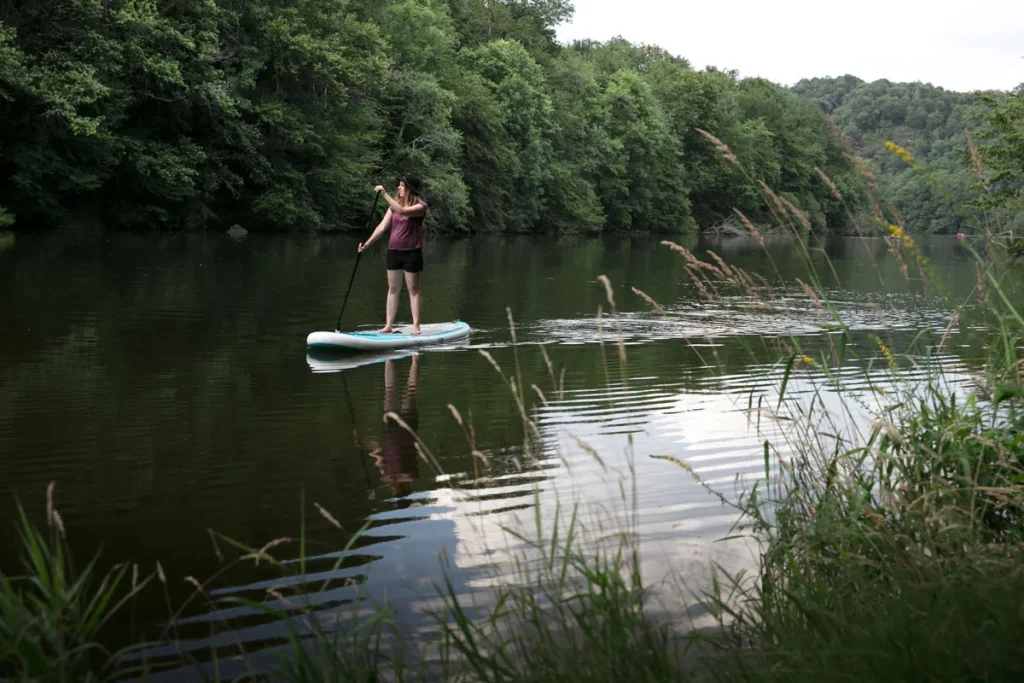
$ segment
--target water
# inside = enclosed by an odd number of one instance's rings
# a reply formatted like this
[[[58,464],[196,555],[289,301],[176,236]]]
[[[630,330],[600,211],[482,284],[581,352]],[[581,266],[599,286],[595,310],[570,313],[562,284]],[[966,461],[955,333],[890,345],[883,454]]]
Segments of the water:
[[[357,551],[333,577],[349,577],[373,597],[387,597],[408,624],[421,625],[444,558],[456,589],[467,594],[496,580],[515,580],[506,564],[515,547],[499,527],[521,518],[533,525],[534,501],[541,500],[541,526],[551,529],[556,501],[565,509],[578,502],[591,527],[629,525],[639,533],[648,578],[673,573],[699,583],[711,561],[742,567],[752,562],[748,546],[718,543],[736,520],[736,512],[705,491],[688,472],[658,455],[685,461],[706,483],[734,498],[737,478],[749,484],[765,475],[764,438],[774,428],[753,409],[776,400],[793,337],[812,359],[833,348],[838,337],[826,316],[796,288],[767,308],[739,294],[711,304],[696,297],[681,257],[652,239],[480,239],[429,244],[423,281],[427,321],[466,320],[476,329],[467,345],[362,364],[306,354],[306,333],[332,328],[355,255],[352,238],[57,233],[6,240],[0,255],[0,454],[1,542],[14,548],[14,497],[41,521],[47,482],[56,481],[56,501],[80,558],[103,546],[104,563],[135,561],[147,572],[161,562],[174,606],[190,594],[184,576],[206,579],[223,567],[209,529],[255,546],[300,532],[303,495],[313,572],[328,572],[348,538],[316,513],[317,502],[350,533],[369,523]],[[923,329],[941,338],[953,306],[927,295],[919,277],[904,278],[882,240],[833,239],[810,251],[829,298],[854,330],[844,368],[847,389],[877,403],[893,377],[873,335],[898,353]],[[708,248],[752,273],[808,279],[802,249],[791,243],[769,244],[771,261],[754,241],[686,242],[699,256]],[[192,605],[178,636],[201,652],[213,644],[276,644],[284,627],[253,617],[211,639],[210,625],[226,614]],[[976,281],[973,263],[953,239],[919,240],[932,269],[929,278],[962,302]],[[345,326],[380,325],[384,298],[383,253],[370,252],[361,264]],[[248,564],[214,584],[218,594],[265,599],[277,575]],[[814,369],[800,365],[791,377],[787,394],[839,410],[840,402]],[[980,351],[953,335],[937,362],[953,377],[968,372]],[[523,428],[508,381],[518,363],[538,432],[524,451]],[[137,618],[158,625],[168,620],[163,596],[151,595],[141,601]],[[382,416],[395,410],[418,434],[434,463],[417,456],[413,438]],[[351,584],[320,595],[325,611],[351,604],[356,589]],[[610,315],[600,274],[612,282],[618,313]],[[912,379],[932,370],[901,360],[902,377]],[[842,418],[852,432],[865,426],[863,409]],[[642,289],[666,309],[656,314],[630,288]],[[449,403],[473,426],[474,442],[454,418]],[[297,545],[278,546],[279,557],[297,557]],[[14,553],[4,553],[0,569],[16,569]],[[623,339],[627,362],[618,362],[618,339]],[[539,345],[544,344],[552,362],[550,373]],[[515,345],[505,309],[515,318]]]

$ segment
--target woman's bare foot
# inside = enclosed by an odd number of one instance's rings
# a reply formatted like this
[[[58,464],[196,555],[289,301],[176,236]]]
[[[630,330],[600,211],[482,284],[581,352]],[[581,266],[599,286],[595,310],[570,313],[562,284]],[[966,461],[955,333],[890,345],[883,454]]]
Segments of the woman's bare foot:
[[[388,325],[383,328],[379,330],[378,331],[379,334],[384,334],[393,332],[393,330],[392,326]]]
[[[420,326],[418,325],[413,325],[412,330],[412,334],[415,335],[420,335],[421,333]]]

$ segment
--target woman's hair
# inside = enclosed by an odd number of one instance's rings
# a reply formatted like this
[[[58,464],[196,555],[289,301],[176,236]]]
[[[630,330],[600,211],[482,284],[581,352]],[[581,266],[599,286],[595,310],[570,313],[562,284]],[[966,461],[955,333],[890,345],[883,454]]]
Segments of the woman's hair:
[[[419,202],[421,197],[419,192],[420,188],[418,179],[408,175],[399,177],[399,183],[404,183],[407,189],[407,193],[402,206],[412,206]]]

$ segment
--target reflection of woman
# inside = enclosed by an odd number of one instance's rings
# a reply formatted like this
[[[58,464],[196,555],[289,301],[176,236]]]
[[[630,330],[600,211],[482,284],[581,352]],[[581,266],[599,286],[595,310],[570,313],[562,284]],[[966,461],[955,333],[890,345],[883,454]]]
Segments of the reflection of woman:
[[[385,426],[381,445],[370,454],[375,458],[383,483],[389,486],[394,497],[404,497],[412,491],[412,483],[418,475],[418,467],[415,437],[404,427],[391,419],[385,418]],[[416,390],[418,385],[420,357],[414,354],[404,395],[400,397],[397,386],[397,372],[394,360],[385,361],[385,390],[384,411],[397,413],[413,432],[418,429],[418,410],[416,404]]]

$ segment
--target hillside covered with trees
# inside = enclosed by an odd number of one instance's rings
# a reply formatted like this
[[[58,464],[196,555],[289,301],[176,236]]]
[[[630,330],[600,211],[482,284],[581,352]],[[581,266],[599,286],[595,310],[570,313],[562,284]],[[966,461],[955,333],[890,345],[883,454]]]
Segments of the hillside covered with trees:
[[[371,186],[409,171],[423,178],[435,228],[442,231],[578,232],[693,231],[730,217],[734,206],[756,221],[766,219],[759,180],[802,207],[817,229],[843,229],[847,213],[818,171],[833,179],[848,202],[856,204],[863,180],[835,145],[836,135],[805,97],[810,85],[796,92],[720,70],[700,70],[658,48],[616,41],[559,46],[552,30],[573,13],[569,0],[35,0],[31,3],[0,0],[0,220],[25,228],[72,223],[217,230],[238,223],[249,229],[320,230],[357,228],[369,207]],[[948,142],[961,122],[941,113],[961,110],[967,102],[937,97],[935,155],[954,158]],[[729,162],[698,129],[717,135],[743,162],[743,170]],[[841,120],[860,96],[854,87],[835,106]],[[937,228],[950,229],[936,210],[928,218]]]
[[[960,93],[921,83],[866,82],[849,75],[838,78],[820,78],[801,81],[792,90],[814,102],[844,133],[857,154],[868,161],[879,181],[881,197],[895,206],[911,231],[949,234],[978,231],[985,220],[980,209],[997,205],[1004,208],[989,212],[989,220],[1003,230],[1024,227],[1021,213],[1011,200],[1020,184],[1009,168],[1024,168],[1024,164],[1003,152],[1012,141],[1015,129],[1018,142],[1024,135],[1020,120],[1013,121],[1014,106],[1019,110],[1019,92],[1015,98],[1004,93]],[[984,160],[982,175],[993,182],[993,192],[985,192],[971,156],[968,132]],[[914,164],[885,146],[888,141],[911,153]],[[999,177],[986,175],[988,167],[1008,171]],[[989,201],[978,201],[984,195]]]

